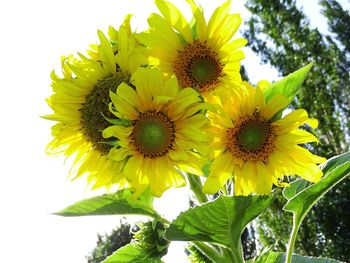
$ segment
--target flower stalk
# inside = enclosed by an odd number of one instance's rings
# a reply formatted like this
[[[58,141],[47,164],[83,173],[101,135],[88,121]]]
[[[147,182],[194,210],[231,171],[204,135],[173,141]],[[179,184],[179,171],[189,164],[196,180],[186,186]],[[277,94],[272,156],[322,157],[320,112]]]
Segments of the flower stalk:
[[[199,177],[195,175],[188,173],[187,176],[188,181],[190,186],[190,188],[195,195],[199,203],[204,203],[208,201],[207,195],[202,192],[202,183]]]

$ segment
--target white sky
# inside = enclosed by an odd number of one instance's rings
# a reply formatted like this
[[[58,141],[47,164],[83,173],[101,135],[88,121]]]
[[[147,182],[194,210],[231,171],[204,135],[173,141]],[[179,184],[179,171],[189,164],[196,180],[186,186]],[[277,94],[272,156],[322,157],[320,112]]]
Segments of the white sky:
[[[71,1],[67,0],[53,1],[43,0],[21,1],[17,0],[0,2],[0,30],[1,34],[0,47],[0,74],[1,78],[0,109],[0,150],[1,156],[0,209],[0,234],[1,262],[70,263],[81,263],[86,262],[85,256],[95,247],[97,232],[108,232],[119,222],[120,216],[68,218],[59,217],[50,214],[84,198],[101,193],[87,191],[83,180],[72,183],[66,179],[69,163],[63,164],[64,159],[46,156],[44,150],[50,139],[50,126],[53,124],[38,117],[51,112],[43,100],[51,94],[49,74],[53,68],[60,72],[60,56],[86,50],[89,44],[97,41],[96,30],[100,29],[106,32],[110,24],[118,28],[126,13],[136,14],[132,24],[140,29],[146,28],[145,20],[152,11],[156,11],[152,0],[106,0],[102,1],[82,0]],[[156,201],[156,207],[169,219],[173,219],[179,212],[187,207],[187,195],[186,188],[166,192],[162,199]],[[276,72],[267,66],[259,66],[259,59],[253,56],[251,52],[245,49],[247,58],[245,62],[253,71],[255,76],[249,75],[253,82],[268,77],[270,81],[278,79]],[[185,262],[182,242],[173,242],[168,255],[162,259],[167,263]],[[250,15],[243,9],[244,0],[236,0],[232,5],[232,12],[241,12],[244,19]],[[207,16],[223,1],[201,1]],[[175,0],[174,3],[189,16],[191,12],[183,0]],[[314,25],[325,25],[325,21],[314,20]],[[308,10],[313,10],[316,1],[305,1],[314,3]]]

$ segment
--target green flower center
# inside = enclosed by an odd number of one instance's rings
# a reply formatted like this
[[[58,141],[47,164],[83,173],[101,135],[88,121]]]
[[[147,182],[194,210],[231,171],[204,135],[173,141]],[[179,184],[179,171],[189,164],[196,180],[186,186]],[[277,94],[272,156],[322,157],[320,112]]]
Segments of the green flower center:
[[[227,129],[227,148],[235,157],[244,161],[254,161],[252,162],[260,161],[267,162],[270,155],[273,151],[275,147],[275,140],[276,136],[273,128],[270,123],[266,120],[256,111],[252,116],[244,116],[240,118],[235,122],[235,127]]]
[[[216,64],[211,57],[202,57],[204,58],[199,58],[192,61],[190,65],[189,70],[193,78],[195,79],[201,84],[212,81],[216,78],[218,74]]]
[[[185,46],[183,50],[178,52],[177,56],[174,62],[174,72],[176,76],[180,83],[181,87],[190,87],[197,88],[200,92],[214,89],[220,82],[220,78],[223,74],[222,71],[224,65],[220,61],[218,54],[209,47],[205,41],[199,41],[197,40],[192,43]]]
[[[251,123],[248,122],[248,123],[243,126],[239,132],[237,136],[238,136],[238,144],[244,149],[248,151],[252,151],[261,149],[266,141],[269,131],[269,126],[264,123],[255,122]]]
[[[146,157],[152,158],[156,158],[165,155],[172,146],[174,140],[175,126],[173,122],[169,120],[166,114],[159,112],[147,112],[141,114],[138,119],[134,123],[134,128],[133,132],[131,136],[134,144],[139,152]]]
[[[101,132],[111,124],[103,117],[112,118],[116,118],[109,110],[108,104],[111,102],[109,95],[110,90],[116,91],[118,86],[123,82],[125,82],[129,84],[130,76],[126,74],[121,72],[117,72],[117,74],[109,76],[98,82],[92,90],[91,93],[86,96],[86,100],[80,109],[81,113],[81,124],[85,135],[87,140],[91,142],[96,150],[97,150],[102,154],[107,154],[112,147],[109,143],[108,139],[104,139]]]

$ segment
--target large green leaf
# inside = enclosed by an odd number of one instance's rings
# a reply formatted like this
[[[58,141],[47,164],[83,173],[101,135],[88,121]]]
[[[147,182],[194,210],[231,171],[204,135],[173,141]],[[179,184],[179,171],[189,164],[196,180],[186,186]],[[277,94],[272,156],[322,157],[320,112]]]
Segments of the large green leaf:
[[[228,247],[238,246],[241,235],[246,225],[255,218],[270,205],[273,199],[273,196],[236,196],[235,197],[221,196],[214,201],[192,208],[180,214],[171,224],[166,233],[166,237],[170,240],[193,241],[203,241],[216,243],[224,245]]]
[[[346,177],[350,172],[350,151],[341,155],[334,157],[330,159],[324,164],[322,169],[324,173],[323,178],[318,182],[303,189],[303,185],[304,186],[308,185],[304,181],[298,180],[292,183],[289,188],[287,188],[283,191],[283,195],[285,196],[288,201],[284,208],[285,210],[290,211],[298,215],[298,217],[305,215],[318,200],[336,184]]]
[[[153,257],[151,252],[147,252],[143,250],[139,243],[135,242],[130,244],[129,244],[119,249],[110,256],[105,259],[102,263],[131,263],[129,262],[138,263],[159,263],[164,262],[158,257]]]
[[[153,198],[148,191],[141,195],[136,199],[132,198],[132,194],[129,189],[124,189],[110,194],[106,194],[86,199],[79,201],[56,213],[55,214],[68,217],[79,216],[104,215],[118,215],[133,214],[144,215],[156,218],[160,217],[153,208]]]
[[[269,252],[261,256],[256,260],[255,261],[251,260],[246,263],[285,263],[286,255],[285,253],[269,251]],[[324,258],[307,257],[299,255],[294,254],[292,258],[292,263],[340,263],[342,262],[336,260]]]
[[[302,68],[292,73],[280,80],[271,84],[271,85],[264,90],[265,97],[267,101],[271,100],[274,96],[278,94],[282,95],[286,97],[291,101],[297,93],[300,88],[301,88],[304,81],[313,64],[314,63],[309,63],[309,64]]]
[[[304,218],[308,212],[317,201],[333,187],[350,174],[350,151],[341,155],[333,157],[324,164],[322,168],[324,175],[322,179],[318,182],[309,186],[301,180],[298,180],[292,183],[290,187],[284,190],[283,194],[288,201],[283,210],[289,211],[293,213],[293,228],[287,252],[288,252],[288,262],[290,262],[294,244],[298,230]]]
[[[283,196],[288,200],[292,198],[300,192],[302,191],[311,185],[312,183],[304,179],[300,178],[291,183],[290,187],[283,189]]]

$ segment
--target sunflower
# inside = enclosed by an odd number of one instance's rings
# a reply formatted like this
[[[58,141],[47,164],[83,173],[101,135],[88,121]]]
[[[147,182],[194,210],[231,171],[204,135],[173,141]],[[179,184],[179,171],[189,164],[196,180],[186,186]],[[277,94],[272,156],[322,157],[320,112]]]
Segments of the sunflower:
[[[212,114],[210,118],[213,124],[212,133],[215,138],[212,147],[215,157],[209,169],[209,175],[203,187],[204,193],[215,193],[233,176],[235,195],[248,195],[253,192],[260,194],[270,194],[273,184],[277,186],[285,186],[283,176],[297,175],[311,182],[317,182],[322,176],[322,170],[316,165],[325,162],[324,158],[314,155],[298,144],[318,142],[317,138],[309,132],[297,128],[305,123],[315,129],[318,124],[316,119],[309,118],[306,110],[300,109],[291,112],[282,118],[278,118],[280,113],[289,103],[288,99],[281,95],[276,95],[267,102],[261,88],[262,84],[267,82],[260,82],[255,89],[247,83],[242,82],[248,92],[240,96],[233,94],[221,99],[222,110],[217,114]]]
[[[112,39],[108,40],[102,32],[98,31],[100,45],[92,45],[92,49],[88,51],[89,58],[79,53],[79,59],[72,56],[62,57],[62,69],[63,75],[61,79],[53,70],[51,74],[53,94],[46,100],[55,113],[43,117],[57,122],[52,128],[53,139],[48,145],[47,150],[48,154],[62,154],[66,156],[74,156],[74,160],[70,175],[73,179],[88,174],[88,181],[94,189],[103,186],[109,186],[120,181],[118,175],[123,165],[108,159],[108,154],[115,142],[102,138],[102,131],[111,124],[107,121],[112,115],[107,108],[110,101],[109,91],[114,90],[123,82],[129,83],[131,74],[135,71],[136,67],[145,63],[145,57],[140,46],[132,34],[130,27],[130,16],[127,16],[123,25],[117,31],[111,26],[109,32]]]
[[[110,109],[113,114],[124,122],[107,128],[102,132],[105,138],[115,137],[118,143],[110,150],[108,157],[118,163],[125,164],[122,174],[128,181],[136,196],[149,187],[153,196],[161,196],[164,191],[172,186],[177,187],[185,185],[185,181],[181,171],[202,175],[202,168],[207,160],[203,157],[207,149],[208,136],[203,129],[208,122],[205,115],[201,113],[204,106],[198,93],[192,88],[179,89],[176,78],[172,77],[165,80],[163,74],[159,69],[145,68],[140,68],[133,74],[131,82],[136,88],[124,83],[119,86],[116,92],[110,92],[111,100]]]
[[[150,48],[151,55],[158,60],[160,68],[168,75],[175,74],[182,88],[189,87],[197,89],[205,98],[210,99],[212,92],[219,88],[227,86],[234,87],[241,83],[240,68],[240,60],[244,58],[244,53],[238,49],[246,44],[246,40],[241,38],[230,41],[241,23],[241,19],[239,14],[229,14],[230,8],[230,1],[228,1],[216,9],[207,24],[200,8],[195,4],[193,0],[187,0],[191,7],[194,18],[193,23],[188,23],[177,7],[169,2],[162,0],[154,0],[163,17],[157,14],[153,14],[149,17],[148,22],[150,27],[149,32],[145,32],[138,35],[138,39],[143,43]],[[193,28],[190,24],[194,24]]]

